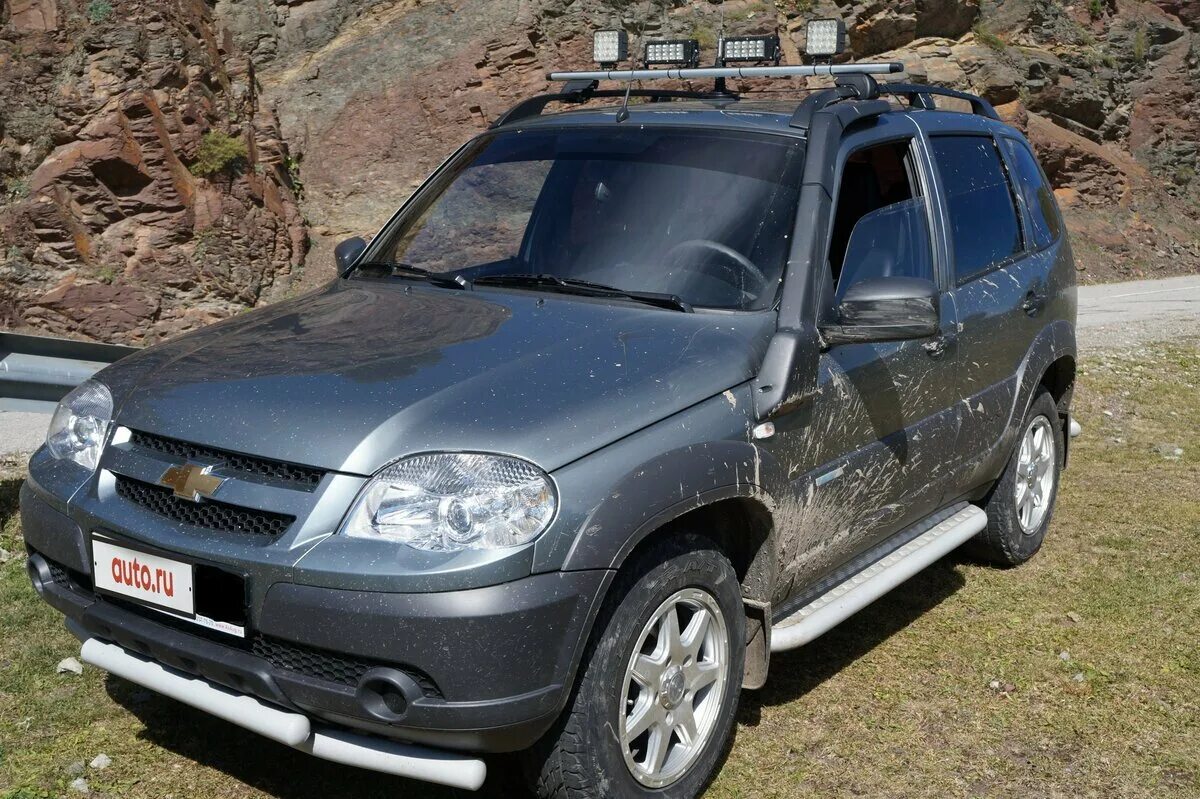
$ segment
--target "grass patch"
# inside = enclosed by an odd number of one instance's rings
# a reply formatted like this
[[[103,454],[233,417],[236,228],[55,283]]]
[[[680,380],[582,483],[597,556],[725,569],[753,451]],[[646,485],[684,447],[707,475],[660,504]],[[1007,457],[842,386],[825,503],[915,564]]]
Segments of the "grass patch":
[[[977,40],[982,44],[991,49],[998,51],[1002,51],[1006,50],[1008,46],[1007,42],[998,35],[993,32],[982,23],[977,23],[973,28],[973,32]]]
[[[689,36],[697,41],[702,49],[707,50],[716,47],[718,39],[717,32],[712,26],[698,21],[693,27]]]
[[[1149,44],[1148,35],[1145,25],[1139,26],[1134,35],[1132,46],[1132,55],[1135,62],[1140,63],[1144,63],[1147,58],[1149,50]]]
[[[1075,411],[1085,434],[1074,442],[1052,528],[1042,553],[1020,569],[1000,571],[950,557],[930,568],[808,647],[775,657],[767,689],[743,694],[735,749],[708,794],[709,799],[818,796],[925,797],[964,796],[1088,796],[1151,797],[1200,795],[1200,656],[1195,629],[1200,603],[1200,345],[1139,348],[1137,354],[1091,356],[1081,364]],[[19,556],[0,566],[0,798],[67,795],[69,765],[106,752],[113,766],[84,774],[93,791],[126,799],[191,796],[257,799],[264,797],[457,797],[455,792],[322,763],[88,668],[81,677],[54,674],[55,663],[79,650],[58,616],[33,595]],[[22,551],[14,511],[17,480],[0,481],[0,547]],[[497,759],[481,799],[522,796],[511,763]],[[1184,449],[1178,460],[1163,458],[1164,443]]]

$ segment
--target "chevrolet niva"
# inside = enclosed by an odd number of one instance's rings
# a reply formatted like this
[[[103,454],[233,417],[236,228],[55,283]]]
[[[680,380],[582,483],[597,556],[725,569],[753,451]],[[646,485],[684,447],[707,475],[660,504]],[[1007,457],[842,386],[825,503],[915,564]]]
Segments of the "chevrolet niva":
[[[29,573],[40,596],[65,615],[88,663],[321,758],[473,790],[485,781],[485,754],[518,752],[535,794],[544,797],[696,797],[730,748],[740,690],[764,685],[771,653],[804,645],[956,547],[1004,567],[1027,561],[1042,545],[1067,457],[1075,366],[1075,270],[1061,215],[1028,143],[980,98],[933,86],[877,83],[895,64],[729,67],[737,48],[715,68],[656,69],[609,70],[551,75],[565,91],[526,100],[448,159],[368,244],[357,238],[338,245],[338,277],[322,289],[154,346],[108,367],[63,399],[20,495]],[[835,86],[789,102],[727,91],[725,77],[832,74]],[[633,89],[631,81],[660,77],[717,79],[712,91]],[[566,113],[542,113],[553,102],[581,104]],[[970,113],[938,109],[938,100],[961,102]]]

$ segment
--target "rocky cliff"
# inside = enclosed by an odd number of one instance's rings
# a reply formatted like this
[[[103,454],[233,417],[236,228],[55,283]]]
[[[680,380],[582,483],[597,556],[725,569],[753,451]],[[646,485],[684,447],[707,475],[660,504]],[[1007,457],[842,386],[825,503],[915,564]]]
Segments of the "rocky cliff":
[[[200,326],[258,303],[302,266],[308,236],[293,191],[289,157],[274,115],[261,105],[253,62],[238,50],[203,0],[90,0],[14,0],[4,6],[0,47],[0,327],[28,327],[51,333],[139,343]]]
[[[591,29],[623,24],[634,36],[695,35],[711,54],[718,32],[781,31],[791,61],[803,47],[804,21],[814,16],[838,15],[848,20],[853,56],[904,60],[911,79],[967,88],[984,94],[1033,140],[1064,205],[1085,282],[1200,270],[1200,0],[856,0],[637,2],[624,0],[217,0],[212,7],[199,0],[0,0],[0,181],[0,324],[136,342],[183,330],[327,279],[332,244],[344,235],[371,233],[452,148],[480,130],[521,96],[542,90],[547,68],[588,64]]]

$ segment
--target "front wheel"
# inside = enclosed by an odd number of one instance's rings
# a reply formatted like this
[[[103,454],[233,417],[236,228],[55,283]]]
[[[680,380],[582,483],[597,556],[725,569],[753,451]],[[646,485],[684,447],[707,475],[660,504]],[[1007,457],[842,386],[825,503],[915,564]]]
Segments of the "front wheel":
[[[1051,395],[1043,387],[1034,399],[1023,422],[1021,435],[1004,471],[989,495],[985,507],[989,525],[970,543],[970,549],[977,557],[999,566],[1015,566],[1028,560],[1040,549],[1050,522],[1057,495],[1064,450],[1062,423]]]
[[[685,534],[662,541],[622,569],[597,620],[571,701],[557,724],[526,757],[536,795],[545,799],[644,799],[691,799],[703,791],[722,761],[731,742],[744,660],[744,620],[738,579],[730,562],[706,539]]]

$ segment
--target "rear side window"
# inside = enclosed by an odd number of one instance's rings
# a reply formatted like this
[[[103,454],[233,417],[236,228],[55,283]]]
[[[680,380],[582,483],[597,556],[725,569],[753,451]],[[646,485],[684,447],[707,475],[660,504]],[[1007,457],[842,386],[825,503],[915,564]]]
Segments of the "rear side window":
[[[1011,189],[993,138],[985,136],[938,136],[931,139],[932,148],[946,196],[951,227],[956,277],[958,281],[969,279],[1018,253],[1022,247],[1020,227]]]
[[[1011,138],[1002,138],[1004,145],[1007,149],[1014,172],[1013,176],[1016,189],[1028,211],[1031,225],[1030,233],[1031,243],[1034,249],[1042,249],[1058,238],[1061,230],[1060,217],[1052,191],[1029,148],[1023,143]]]

